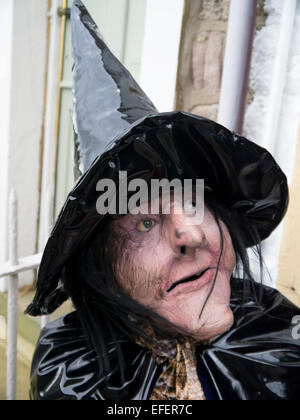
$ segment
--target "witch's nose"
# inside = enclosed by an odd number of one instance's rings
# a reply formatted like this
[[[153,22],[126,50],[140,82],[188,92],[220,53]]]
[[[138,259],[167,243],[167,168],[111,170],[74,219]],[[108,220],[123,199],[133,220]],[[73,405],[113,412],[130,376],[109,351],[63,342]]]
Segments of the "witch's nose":
[[[169,222],[168,224],[170,241],[173,248],[176,252],[179,252],[184,255],[194,255],[196,249],[204,246],[207,240],[203,227],[203,223],[198,225],[192,225],[188,224],[188,216],[183,212],[180,214],[175,214],[173,211],[169,216]]]

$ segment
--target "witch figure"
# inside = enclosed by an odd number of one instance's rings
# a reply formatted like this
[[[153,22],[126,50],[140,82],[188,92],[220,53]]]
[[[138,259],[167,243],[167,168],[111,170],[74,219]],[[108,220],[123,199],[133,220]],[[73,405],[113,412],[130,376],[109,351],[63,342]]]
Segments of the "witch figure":
[[[26,313],[35,316],[50,314],[70,297],[75,311],[49,324],[42,330],[33,359],[31,374],[31,399],[43,400],[300,400],[300,341],[292,337],[293,317],[300,315],[300,310],[276,290],[264,285],[261,242],[270,235],[283,219],[288,205],[288,189],[286,177],[268,151],[211,120],[179,111],[159,113],[128,72],[107,48],[96,25],[80,0],[75,0],[72,7],[72,27],[74,70],[74,119],[81,176],[67,198],[45,249],[39,272],[36,295]],[[187,180],[192,181],[188,203],[179,200],[174,188],[170,189],[169,212],[161,204],[163,193],[144,200],[136,200],[139,189],[128,188],[124,205],[124,180],[140,187],[152,187],[154,181],[180,181],[183,186]],[[255,251],[261,270],[254,276],[249,265],[248,247]],[[198,202],[198,180],[203,180],[203,200]],[[156,213],[149,209],[155,200],[160,210]],[[108,203],[112,212],[99,212]],[[201,214],[199,224],[192,221]]]

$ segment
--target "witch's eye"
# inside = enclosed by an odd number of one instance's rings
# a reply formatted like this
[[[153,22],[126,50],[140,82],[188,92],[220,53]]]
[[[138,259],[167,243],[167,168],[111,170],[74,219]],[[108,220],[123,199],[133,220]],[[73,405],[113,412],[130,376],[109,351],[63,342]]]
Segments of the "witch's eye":
[[[150,219],[145,219],[147,220],[142,220],[137,223],[136,228],[139,232],[145,232],[143,233],[149,232],[152,228],[154,224],[154,222]]]
[[[193,199],[190,200],[185,203],[185,212],[189,213],[193,213],[196,210],[197,206],[195,200],[191,200]]]

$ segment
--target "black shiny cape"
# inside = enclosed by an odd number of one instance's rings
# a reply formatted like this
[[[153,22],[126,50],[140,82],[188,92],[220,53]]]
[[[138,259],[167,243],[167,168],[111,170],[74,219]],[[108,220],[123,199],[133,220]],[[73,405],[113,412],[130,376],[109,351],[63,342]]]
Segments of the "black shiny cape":
[[[232,306],[235,316],[235,323],[231,330],[215,340],[208,346],[204,347],[200,345],[197,349],[197,357],[216,399],[223,400],[300,400],[300,341],[292,338],[292,318],[300,314],[300,310],[274,289],[263,287],[263,296],[259,306],[253,296],[260,293],[260,286],[249,282],[245,283],[237,279],[232,279]],[[151,352],[120,336],[119,342],[123,349],[126,359],[125,380],[121,382],[117,370],[112,368],[111,374],[105,376],[99,369],[95,353],[89,349],[75,311],[74,312],[48,325],[42,332],[33,360],[31,376],[31,398],[37,400],[79,400],[84,399],[107,400],[148,400],[157,379],[165,367],[165,364],[159,365],[152,359]],[[117,366],[117,354],[116,345],[107,335],[107,339],[110,344],[110,355],[113,365]],[[243,294],[246,298],[241,305]]]

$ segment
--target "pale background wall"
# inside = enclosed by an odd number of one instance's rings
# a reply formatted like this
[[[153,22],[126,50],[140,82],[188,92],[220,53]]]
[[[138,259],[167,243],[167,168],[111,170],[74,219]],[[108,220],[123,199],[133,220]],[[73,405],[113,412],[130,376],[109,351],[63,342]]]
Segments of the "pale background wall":
[[[176,109],[180,109],[216,120],[220,90],[227,24],[230,0],[218,1],[204,1],[186,0],[181,43],[180,56],[178,71],[176,101],[175,105]]]
[[[6,261],[7,255],[7,250],[5,246],[7,235],[7,225],[6,221],[7,201],[8,194],[7,192],[8,160],[9,144],[8,140],[9,136],[9,118],[11,82],[11,62],[12,40],[13,28],[12,24],[13,18],[13,3],[9,0],[3,0],[1,5],[0,22],[0,106],[0,190],[0,264]]]
[[[7,220],[6,215],[7,195],[11,188],[16,189],[19,200],[19,253],[23,256],[35,253],[37,225],[38,197],[39,165],[40,160],[39,151],[41,135],[44,89],[46,42],[47,0],[1,0],[0,11],[1,20],[0,29],[1,33],[0,37],[5,59],[9,75],[2,80],[0,99],[0,110],[6,109],[2,115],[5,127],[1,133],[1,150],[3,144],[8,150],[0,157],[4,162],[1,170],[6,173],[6,179],[1,177],[1,185],[0,194],[2,227],[0,241],[2,250],[1,254],[6,253],[3,246],[6,242],[6,231]],[[2,88],[4,93],[2,97]]]
[[[141,66],[140,82],[141,86],[154,103],[157,108],[160,112],[172,111],[174,107],[179,47],[181,34],[181,27],[184,3],[184,0],[147,0],[145,28]]]
[[[291,198],[292,198],[287,215],[283,232],[283,236],[280,259],[279,261],[277,286],[281,292],[294,302],[300,307],[300,265],[299,261],[300,251],[300,242],[299,238],[300,228],[300,221],[299,217],[300,213],[300,169],[299,165],[300,159],[300,128],[298,134],[298,138],[297,149],[295,157],[296,164],[292,179],[290,189]]]
[[[217,121],[222,74],[227,28],[229,13],[230,0],[186,0],[181,43],[177,82],[177,87],[175,107],[193,113],[201,115]],[[264,2],[261,0],[259,2],[257,22],[257,29],[261,28],[265,20],[265,13],[263,8]],[[249,92],[249,101],[251,98],[251,92]]]
[[[280,25],[282,17],[284,2],[280,0],[265,0],[265,9],[267,17],[264,27],[257,32],[254,43],[250,81],[250,87],[252,91],[253,99],[246,112],[244,134],[259,144],[264,145],[267,134],[266,124],[267,114],[271,106],[269,99],[272,86],[272,79],[279,42]],[[300,3],[298,0],[296,15],[294,23],[287,68],[285,72],[283,97],[277,99],[281,101],[281,109],[276,134],[268,148],[275,158],[287,176],[290,186],[294,170],[299,160],[295,159],[296,147],[300,117]],[[273,281],[283,281],[281,273],[279,279],[278,264],[282,264],[281,260],[283,256],[281,252],[282,236],[286,224],[288,224],[290,215],[288,215],[279,227],[263,245],[265,260]],[[300,268],[296,253],[293,253],[296,264],[290,267],[291,276],[298,274]],[[295,236],[300,234],[300,225],[294,225],[294,231],[290,233]],[[293,206],[294,196],[291,192],[291,203]]]

